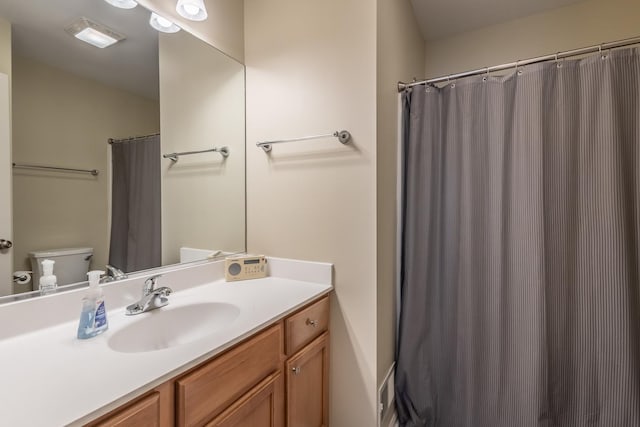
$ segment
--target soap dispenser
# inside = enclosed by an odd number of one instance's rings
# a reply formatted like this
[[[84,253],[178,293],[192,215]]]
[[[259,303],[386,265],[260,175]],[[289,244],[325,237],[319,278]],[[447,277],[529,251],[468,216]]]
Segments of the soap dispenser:
[[[98,286],[100,277],[105,272],[97,270],[87,272],[89,280],[89,289],[82,301],[82,309],[80,317],[77,335],[77,339],[87,339],[95,336],[107,330],[108,325],[102,289]]]
[[[56,262],[52,260],[46,259],[41,262],[42,266],[43,274],[40,278],[39,283],[39,288],[40,292],[45,293],[49,293],[55,291],[57,287],[57,279],[53,272],[53,267]]]

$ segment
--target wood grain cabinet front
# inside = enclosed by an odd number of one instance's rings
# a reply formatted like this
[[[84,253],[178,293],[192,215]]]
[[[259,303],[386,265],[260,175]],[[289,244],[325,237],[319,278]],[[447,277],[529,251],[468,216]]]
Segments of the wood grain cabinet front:
[[[305,345],[311,342],[315,338],[327,330],[329,325],[329,298],[325,297],[311,304],[285,319],[286,341],[286,355],[291,356]]]
[[[87,427],[172,427],[174,424],[174,401],[172,383],[167,382],[152,391],[129,403],[88,424]]]
[[[211,422],[207,424],[207,427],[285,427],[284,384],[281,372],[279,372],[270,376],[263,381],[242,397]]]
[[[328,419],[329,413],[328,409],[329,387],[329,336],[328,331],[305,347],[286,362],[287,410],[287,427],[325,427],[329,425]]]
[[[282,326],[278,323],[218,357],[196,368],[176,381],[176,423],[178,427],[203,426],[244,394],[265,378],[281,368]]]

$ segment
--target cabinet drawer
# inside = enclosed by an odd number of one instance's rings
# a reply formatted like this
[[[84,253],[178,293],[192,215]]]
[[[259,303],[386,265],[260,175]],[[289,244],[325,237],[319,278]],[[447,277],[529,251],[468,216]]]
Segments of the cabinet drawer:
[[[94,423],[88,424],[93,427],[155,427],[160,425],[160,393],[156,391],[146,396],[124,408],[115,411],[106,417]]]
[[[178,426],[201,426],[210,420],[266,377],[280,368],[282,341],[282,327],[279,323],[209,362],[199,367],[176,381],[177,405],[176,421]]]
[[[285,320],[286,339],[285,350],[287,356],[291,355],[328,329],[329,317],[329,296],[324,298],[308,306],[297,313],[290,316]]]

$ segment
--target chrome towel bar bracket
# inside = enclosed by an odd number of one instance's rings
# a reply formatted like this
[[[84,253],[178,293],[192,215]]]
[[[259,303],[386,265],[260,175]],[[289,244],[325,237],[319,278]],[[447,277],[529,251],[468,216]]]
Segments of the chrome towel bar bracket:
[[[262,148],[266,152],[271,152],[273,144],[284,143],[317,139],[332,137],[336,137],[343,144],[347,144],[351,139],[351,135],[347,130],[343,130],[328,134],[318,135],[295,138],[281,140],[269,141],[257,142],[255,146]]]

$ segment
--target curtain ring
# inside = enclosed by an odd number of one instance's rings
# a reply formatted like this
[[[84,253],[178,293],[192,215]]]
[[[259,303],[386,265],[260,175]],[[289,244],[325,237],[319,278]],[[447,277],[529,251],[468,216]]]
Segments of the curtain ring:
[[[447,75],[447,84],[448,86],[451,80],[451,75]],[[455,83],[451,83],[450,86],[451,88],[455,88]]]
[[[486,82],[488,80],[489,76],[489,67],[486,67],[485,73],[487,74],[483,77],[483,82]]]
[[[559,53],[555,53],[555,61],[557,68],[562,68],[562,63],[559,62],[559,57],[558,59]]]
[[[522,71],[518,69],[520,60],[518,60],[516,61],[515,70],[517,75],[522,75]]]

